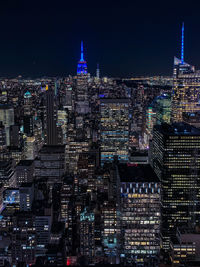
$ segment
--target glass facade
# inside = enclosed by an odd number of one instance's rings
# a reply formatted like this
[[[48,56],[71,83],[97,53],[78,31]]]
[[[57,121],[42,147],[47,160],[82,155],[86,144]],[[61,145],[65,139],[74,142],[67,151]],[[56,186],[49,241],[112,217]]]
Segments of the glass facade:
[[[101,162],[102,164],[107,161],[112,161],[114,156],[118,156],[120,162],[128,162],[128,153],[129,131],[129,104],[128,99],[101,99],[100,107],[101,109]]]
[[[152,149],[152,163],[155,171],[161,181],[162,193],[162,232],[163,242],[162,247],[168,251],[169,247],[170,237],[175,236],[176,234],[177,227],[181,228],[192,229],[199,224],[200,206],[199,208],[200,200],[200,179],[199,175],[200,171],[200,130],[184,123],[178,123],[171,125],[158,125],[154,127],[154,131]]]

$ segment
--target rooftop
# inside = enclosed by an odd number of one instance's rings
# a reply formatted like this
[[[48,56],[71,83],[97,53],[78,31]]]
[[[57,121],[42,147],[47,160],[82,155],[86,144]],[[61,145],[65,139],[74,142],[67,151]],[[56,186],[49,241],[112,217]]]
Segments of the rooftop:
[[[101,98],[100,101],[102,103],[129,103],[129,99],[127,98]]]
[[[65,146],[63,145],[45,145],[41,148],[40,153],[44,154],[57,153],[64,153],[65,151]]]
[[[11,109],[13,107],[9,104],[0,104],[0,109]]]
[[[129,163],[125,164],[119,164],[118,167],[119,174],[121,182],[159,182],[159,180],[155,173],[149,164],[132,164]]]
[[[174,123],[170,125],[168,124],[156,125],[155,128],[157,130],[163,134],[164,135],[200,135],[200,129],[197,128],[186,123],[182,122],[178,123]]]
[[[27,167],[32,165],[34,161],[32,160],[20,160],[20,162],[16,165],[19,166],[26,166]]]

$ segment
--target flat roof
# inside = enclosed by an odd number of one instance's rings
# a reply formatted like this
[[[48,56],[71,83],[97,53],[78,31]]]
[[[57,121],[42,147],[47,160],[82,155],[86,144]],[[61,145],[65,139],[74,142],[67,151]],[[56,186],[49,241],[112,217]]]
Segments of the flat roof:
[[[128,98],[101,98],[100,101],[102,103],[129,103],[130,99]]]
[[[151,164],[136,164],[126,163],[128,164],[123,163],[118,165],[118,169],[121,183],[122,182],[159,182],[159,180],[157,176],[154,171],[150,165]]]
[[[44,154],[45,153],[49,154],[50,153],[64,153],[65,151],[65,145],[44,145],[39,152],[40,153]]]
[[[180,123],[166,124],[156,125],[155,128],[157,130],[163,134],[164,135],[192,135],[200,135],[200,129],[197,128],[191,125],[184,122],[180,122]]]
[[[32,160],[20,160],[20,162],[16,165],[19,166],[31,166],[32,165],[34,161]]]

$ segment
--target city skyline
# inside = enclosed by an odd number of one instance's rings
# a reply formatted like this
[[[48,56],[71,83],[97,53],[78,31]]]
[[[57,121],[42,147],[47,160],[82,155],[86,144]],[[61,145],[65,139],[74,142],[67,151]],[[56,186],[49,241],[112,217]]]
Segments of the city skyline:
[[[0,211],[0,267],[80,266],[115,267],[189,267],[200,266],[200,62],[199,11],[200,5],[182,1],[130,1],[116,2],[102,0],[91,3],[87,1],[8,0],[0,2]]]
[[[200,57],[197,52],[200,41],[197,33],[199,28],[198,15],[198,3],[195,9],[178,2],[173,3],[173,9],[170,8],[170,2],[165,8],[155,2],[144,6],[138,3],[129,3],[125,6],[107,3],[104,7],[104,3],[96,7],[85,2],[77,6],[60,1],[54,6],[51,1],[44,1],[40,4],[36,1],[27,4],[22,0],[18,4],[8,3],[1,3],[1,31],[2,35],[0,47],[1,54],[0,71],[0,77],[14,77],[21,75],[26,77],[59,76],[75,75],[77,62],[79,58],[79,50],[81,39],[84,43],[86,56],[88,64],[88,72],[94,75],[96,71],[96,66],[98,62],[103,76],[116,77],[125,77],[155,75],[172,75],[173,56],[181,57],[181,23],[185,21],[185,60],[196,66],[199,65]]]

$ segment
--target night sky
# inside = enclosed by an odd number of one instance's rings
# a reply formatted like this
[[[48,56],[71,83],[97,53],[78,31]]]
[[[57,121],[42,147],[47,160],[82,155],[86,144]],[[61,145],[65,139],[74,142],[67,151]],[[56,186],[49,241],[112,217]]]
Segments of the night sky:
[[[25,77],[60,76],[75,75],[77,62],[80,56],[80,41],[84,40],[85,50],[85,57],[88,63],[88,71],[95,75],[96,63],[100,64],[100,74],[111,77],[126,77],[148,75],[172,75],[173,55],[180,56],[181,27],[182,21],[185,21],[185,61],[200,68],[200,4],[196,1],[141,1],[89,1],[50,1],[42,0],[38,1],[2,0],[0,4],[0,76],[14,77],[20,74]]]

